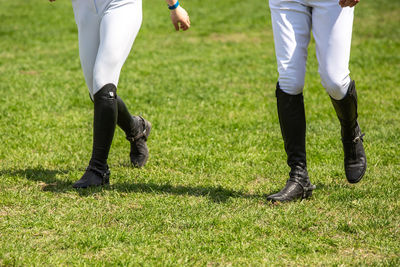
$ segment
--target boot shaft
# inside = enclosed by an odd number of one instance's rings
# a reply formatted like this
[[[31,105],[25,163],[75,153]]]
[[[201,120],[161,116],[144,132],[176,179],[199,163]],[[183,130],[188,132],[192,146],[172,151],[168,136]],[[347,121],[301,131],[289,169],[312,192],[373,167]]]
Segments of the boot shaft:
[[[107,84],[100,89],[93,97],[94,103],[94,110],[93,133],[93,147],[92,156],[90,164],[98,168],[102,169],[106,168],[107,160],[110,148],[113,138],[118,114],[118,110],[116,96],[116,87],[112,84]]]
[[[277,104],[278,114],[282,136],[283,137],[285,150],[288,156],[287,161],[288,165],[292,168],[297,165],[306,167],[306,143],[305,139],[306,133],[306,125],[304,105],[303,94],[295,95],[291,95],[286,93],[281,90],[278,82],[276,89]]]
[[[349,85],[347,93],[344,98],[340,100],[336,100],[331,97],[331,101],[333,105],[342,128],[342,137],[346,139],[352,139],[354,130],[356,128],[358,115],[357,110],[358,105],[357,102],[357,94],[354,80]]]

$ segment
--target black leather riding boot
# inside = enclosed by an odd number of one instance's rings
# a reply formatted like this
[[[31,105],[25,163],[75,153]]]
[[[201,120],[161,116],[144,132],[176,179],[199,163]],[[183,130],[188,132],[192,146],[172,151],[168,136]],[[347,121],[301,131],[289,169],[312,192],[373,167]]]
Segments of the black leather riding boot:
[[[305,146],[306,126],[304,106],[303,98],[303,94],[295,95],[291,95],[284,92],[279,88],[279,82],[277,85],[276,91],[278,114],[285,150],[287,154],[287,163],[291,169],[286,185],[281,191],[275,194],[268,196],[267,199],[273,201],[279,201],[283,202],[306,198],[310,197],[315,186],[310,183],[306,166],[306,150]]]
[[[149,156],[149,153],[146,141],[150,133],[151,127],[151,123],[139,116],[132,116],[129,112],[126,106],[120,97],[117,96],[118,108],[118,126],[124,131],[126,135],[126,139],[130,142],[131,147],[130,152],[130,156],[132,165],[139,168],[145,165]]]
[[[123,101],[120,97],[121,96],[117,96],[118,114],[117,125],[124,131],[126,135],[129,135],[133,130],[133,129],[137,128],[137,123],[132,117],[132,116],[128,110],[128,109]]]
[[[358,114],[357,111],[357,95],[354,81],[351,81],[346,96],[340,100],[331,99],[341,125],[341,133],[344,152],[344,167],[347,180],[351,183],[356,183],[361,180],[365,173],[367,165],[366,157],[363,145],[363,135],[357,121]]]
[[[107,84],[100,89],[94,96],[94,112],[93,135],[93,145],[92,156],[86,171],[80,180],[73,185],[74,188],[85,188],[91,186],[95,186],[109,184],[109,178],[110,174],[107,163],[107,159],[113,138],[117,120],[118,110],[116,96],[116,87],[112,84]]]

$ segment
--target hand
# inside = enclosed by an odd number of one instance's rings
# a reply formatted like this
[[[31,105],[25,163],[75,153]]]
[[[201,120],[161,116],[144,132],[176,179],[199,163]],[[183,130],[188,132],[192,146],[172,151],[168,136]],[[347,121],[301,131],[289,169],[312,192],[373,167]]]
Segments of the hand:
[[[358,4],[360,0],[340,0],[339,3],[339,4],[342,8],[345,7],[353,7],[357,4]]]
[[[179,27],[180,28],[184,31],[188,30],[190,27],[190,19],[188,14],[185,9],[184,9],[180,6],[173,10],[171,10],[171,20],[172,22],[175,27],[176,31],[179,31]]]

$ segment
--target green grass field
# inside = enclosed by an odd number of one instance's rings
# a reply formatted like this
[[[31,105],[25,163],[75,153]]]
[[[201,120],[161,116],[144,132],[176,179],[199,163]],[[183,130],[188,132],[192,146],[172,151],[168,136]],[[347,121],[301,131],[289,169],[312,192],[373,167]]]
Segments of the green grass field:
[[[135,265],[177,266],[184,265],[207,266],[311,265],[330,266],[353,265],[400,266],[400,163],[399,156],[400,134],[400,0],[362,0],[356,9],[350,69],[358,87],[360,124],[366,133],[365,144],[369,164],[365,178],[357,185],[347,184],[343,172],[339,124],[328,96],[320,84],[314,42],[310,44],[305,90],[308,165],[311,181],[318,186],[312,198],[306,201],[275,205],[266,202],[266,195],[278,191],[285,183],[288,173],[276,110],[274,92],[277,75],[271,25],[267,1],[195,0],[181,2],[191,15],[192,28],[186,33],[175,33],[164,0],[143,0],[144,22],[120,78],[119,93],[134,114],[141,114],[152,122],[153,130],[148,143],[151,154],[147,167],[139,170],[129,167],[129,145],[121,130],[117,130],[110,153],[111,183],[109,187],[76,191],[71,184],[81,177],[90,157],[92,137],[92,107],[82,75],[78,54],[77,32],[70,1],[59,0],[52,4],[45,0],[0,0],[0,266],[25,265]]]

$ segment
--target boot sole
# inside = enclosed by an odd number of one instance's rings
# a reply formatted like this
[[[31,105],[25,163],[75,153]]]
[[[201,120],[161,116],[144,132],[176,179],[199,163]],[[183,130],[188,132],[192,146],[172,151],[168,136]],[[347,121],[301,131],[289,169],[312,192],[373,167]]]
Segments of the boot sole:
[[[144,119],[145,123],[145,127],[146,133],[145,132],[146,142],[147,140],[147,139],[150,134],[150,133],[152,126],[150,122]]]
[[[110,185],[109,181],[108,183],[103,183],[95,185],[83,186],[77,186],[73,185],[72,187],[76,189],[81,189],[79,188],[85,189],[91,187],[95,187],[106,186]]]
[[[149,134],[150,136],[150,133],[152,126],[150,122],[144,119],[145,123],[145,131],[146,129],[145,137],[146,143],[147,145],[147,141]],[[139,168],[143,167],[147,163],[149,156],[148,154],[144,161],[142,166],[139,166],[134,164],[133,163],[134,167]]]
[[[85,187],[79,186],[73,186],[74,189],[86,189],[92,187],[98,187],[111,185],[109,183],[105,183],[103,184],[96,185],[84,186]]]
[[[267,197],[267,201],[269,201],[273,203],[278,202],[286,203],[287,202],[302,201],[302,200],[310,198],[312,195],[313,190],[317,189],[316,188],[316,186],[311,184],[311,188],[310,186],[304,193],[303,191],[303,195],[298,196],[292,199],[277,199],[271,196]]]

